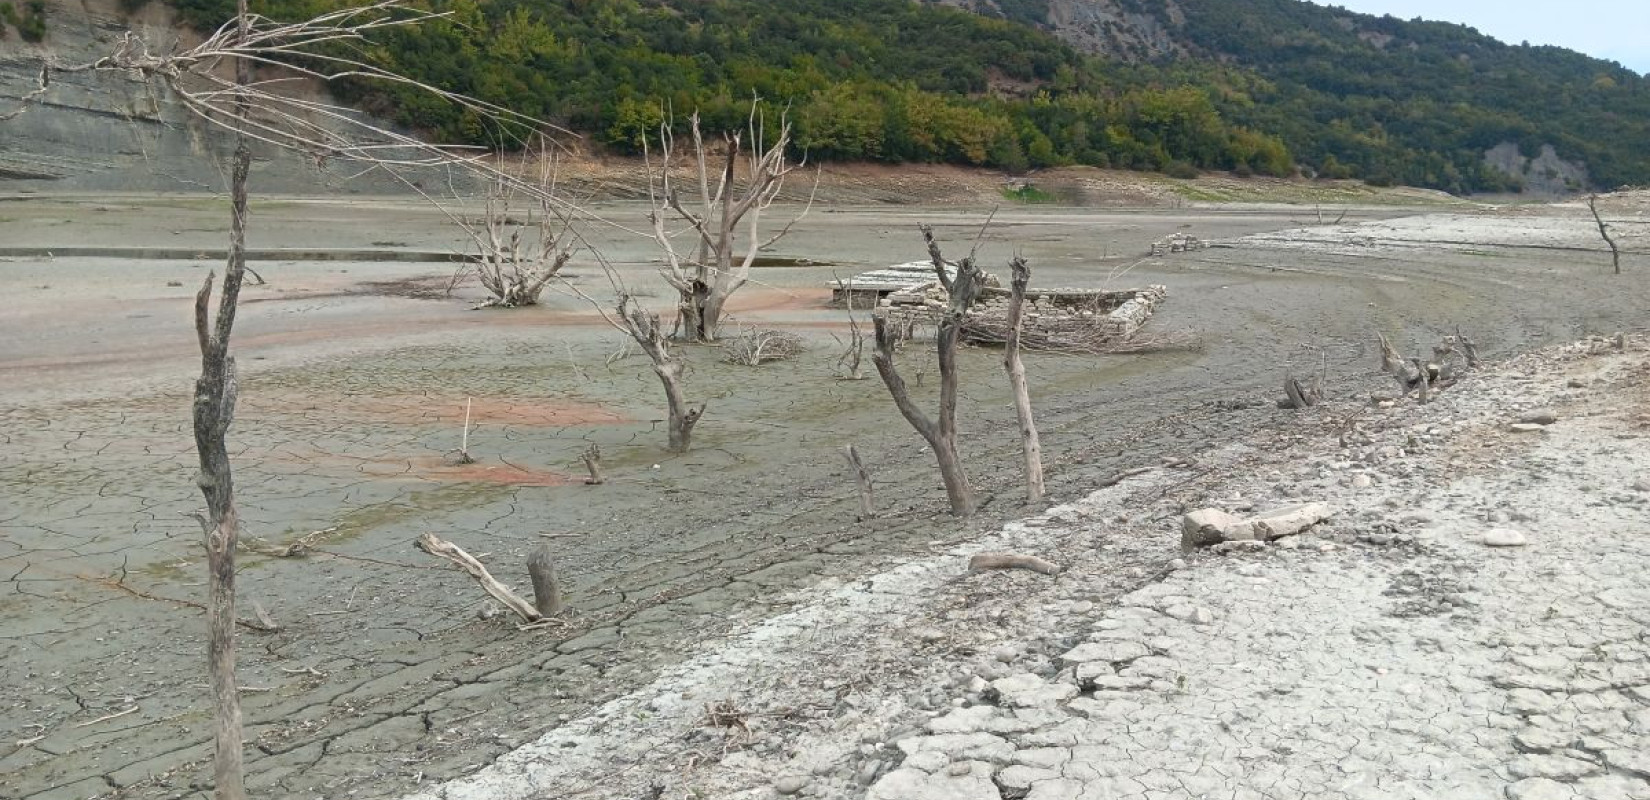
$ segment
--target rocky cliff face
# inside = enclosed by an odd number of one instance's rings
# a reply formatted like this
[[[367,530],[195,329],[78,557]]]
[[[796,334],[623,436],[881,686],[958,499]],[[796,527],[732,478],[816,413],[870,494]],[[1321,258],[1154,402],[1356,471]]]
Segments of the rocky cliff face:
[[[1146,11],[1141,4],[1127,0],[1050,0],[1039,4],[1011,3],[1000,0],[939,0],[941,3],[993,16],[999,16],[1040,25],[1080,50],[1123,60],[1136,61],[1184,54],[1185,49],[1171,34],[1163,19]],[[1170,24],[1177,24],[1184,16],[1175,0],[1165,0],[1162,4]],[[1047,10],[1046,16],[1036,20],[1044,5]]]
[[[1591,182],[1585,165],[1561,159],[1551,144],[1544,145],[1535,157],[1525,157],[1517,144],[1512,142],[1505,142],[1487,151],[1485,155],[1487,164],[1503,172],[1522,179],[1527,192],[1538,194],[1557,195],[1571,194],[1590,186]]]
[[[186,111],[166,88],[116,72],[53,73],[48,93],[19,116],[0,123],[0,191],[223,191],[232,141],[220,128]],[[155,1],[128,16],[115,0],[47,0],[47,36],[41,44],[28,44],[13,36],[0,41],[0,115],[16,110],[21,98],[37,87],[42,62],[66,65],[90,62],[108,53],[128,29],[149,41],[151,50],[168,50],[189,34],[175,27],[169,10]],[[342,168],[320,169],[300,155],[264,148],[255,150],[252,182],[257,191],[284,193],[335,191],[383,193],[401,190],[399,183],[370,177],[344,182]]]

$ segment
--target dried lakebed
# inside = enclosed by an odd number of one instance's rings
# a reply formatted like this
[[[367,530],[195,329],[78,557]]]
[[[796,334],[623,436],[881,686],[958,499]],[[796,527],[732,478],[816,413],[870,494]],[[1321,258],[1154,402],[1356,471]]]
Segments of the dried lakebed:
[[[306,262],[259,264],[272,286],[250,290],[240,342],[244,407],[232,434],[247,540],[241,590],[283,626],[277,634],[242,634],[251,784],[264,797],[388,797],[465,774],[648,683],[707,641],[796,606],[798,589],[859,576],[972,538],[1032,512],[1016,500],[1012,414],[994,352],[968,352],[964,427],[972,476],[998,499],[967,525],[946,518],[930,459],[875,382],[834,378],[843,313],[826,308],[831,275],[911,259],[920,220],[957,242],[972,240],[984,212],[850,209],[810,216],[785,253],[834,266],[765,269],[735,310],[743,322],[795,328],[812,344],[800,361],[754,370],[722,363],[713,349],[690,349],[689,391],[712,402],[692,455],[665,457],[655,379],[637,358],[608,361],[619,340],[578,300],[557,296],[547,308],[500,314],[467,311],[463,299],[424,299],[397,288],[445,281],[425,264]],[[201,658],[201,558],[186,407],[194,360],[186,305],[208,262],[18,258],[0,263],[9,302],[0,312],[0,487],[0,639],[10,643],[0,665],[14,690],[0,705],[0,795],[19,798],[176,797],[201,792],[208,726]],[[1118,472],[1188,456],[1286,421],[1268,402],[1285,369],[1305,374],[1328,362],[1332,395],[1369,368],[1371,330],[1423,344],[1460,324],[1497,354],[1616,328],[1641,318],[1645,281],[1638,271],[1608,279],[1597,254],[1511,247],[1484,253],[1359,242],[1324,248],[1318,227],[1295,235],[1297,212],[1012,210],[998,215],[981,251],[988,266],[1019,248],[1048,285],[1167,284],[1171,290],[1152,325],[1201,332],[1203,351],[1030,362],[1056,497],[1075,498]],[[64,198],[6,203],[5,240],[16,247],[49,246],[74,227],[80,246],[208,247],[221,240],[220,210],[208,201],[168,199],[119,206]],[[461,543],[519,586],[525,552],[547,540],[557,549],[576,614],[564,630],[521,634],[504,618],[479,619],[486,605],[469,579],[411,548],[424,530]],[[264,208],[253,246],[456,248],[429,213],[399,205],[281,202]],[[839,447],[857,442],[877,475],[884,516],[859,524]],[[1176,553],[1151,542],[1116,563],[1115,582],[1094,590],[1098,605],[1159,575]],[[1146,261],[1120,276],[1150,242],[1182,228],[1227,246]],[[646,248],[608,233],[596,236],[637,286],[655,279]],[[466,397],[476,398],[475,466],[449,468]],[[609,455],[609,486],[578,486],[576,455],[594,441]],[[1551,208],[1552,236],[1587,248],[1590,220]],[[1526,219],[1474,216],[1488,242]],[[1426,217],[1409,217],[1389,235],[1428,238]],[[273,555],[300,539],[310,547],[305,559]],[[928,359],[914,346],[901,355],[914,374]]]

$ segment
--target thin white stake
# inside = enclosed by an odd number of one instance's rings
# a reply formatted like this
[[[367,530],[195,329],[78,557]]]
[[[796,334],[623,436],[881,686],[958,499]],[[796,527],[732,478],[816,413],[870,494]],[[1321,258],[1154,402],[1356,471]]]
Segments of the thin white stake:
[[[472,398],[467,397],[466,402],[466,413],[461,445],[461,454],[468,459],[468,449],[467,445],[470,428],[471,414],[471,406]]]

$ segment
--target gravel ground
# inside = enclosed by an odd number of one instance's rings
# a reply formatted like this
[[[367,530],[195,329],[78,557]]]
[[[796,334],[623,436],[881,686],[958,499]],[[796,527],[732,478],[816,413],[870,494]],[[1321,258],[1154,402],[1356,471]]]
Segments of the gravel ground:
[[[1519,357],[1467,377],[1427,405],[1370,401],[1384,386],[1105,489],[984,537],[855,581],[798,594],[796,609],[712,643],[696,658],[466,779],[431,787],[408,800],[502,800],[518,798],[868,798],[872,800],[1096,800],[1100,798],[1466,798],[1638,800],[1650,789],[1650,586],[1642,571],[1650,552],[1650,361],[1639,339],[1624,354],[1597,338]],[[1310,531],[1265,545],[1224,545],[1187,554],[1161,575],[1144,572],[1152,553],[1176,548],[1181,511],[1212,506],[1236,513],[1303,500],[1327,502],[1335,515]],[[990,549],[1049,557],[1066,568],[1054,578],[1023,572],[966,573],[966,556]],[[1510,426],[1530,417],[1553,421],[1522,432]]]

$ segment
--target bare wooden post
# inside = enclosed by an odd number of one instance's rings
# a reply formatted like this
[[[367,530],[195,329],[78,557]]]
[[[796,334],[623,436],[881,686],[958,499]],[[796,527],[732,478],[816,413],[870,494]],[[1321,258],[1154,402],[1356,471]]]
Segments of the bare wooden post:
[[[461,447],[459,452],[458,463],[467,465],[475,463],[473,459],[468,452],[468,438],[471,426],[471,417],[472,399],[467,397],[466,400],[466,408],[463,431],[461,437]]]
[[[898,332],[891,329],[885,317],[874,317],[875,350],[873,361],[901,414],[928,443],[935,454],[953,516],[970,516],[976,509],[978,501],[962,467],[957,447],[956,414],[959,378],[956,359],[960,331],[967,311],[979,293],[981,274],[970,257],[958,262],[956,279],[947,276],[944,260],[929,228],[922,225],[922,232],[937,273],[950,295],[950,305],[939,324],[936,341],[940,373],[940,397],[937,418],[931,421],[916,406],[893,361]]]
[[[534,592],[534,606],[541,617],[553,617],[559,615],[564,608],[561,585],[548,544],[543,544],[530,555],[528,562],[528,569]]]
[[[1008,313],[1004,363],[1014,395],[1016,410],[1020,426],[1027,484],[1027,501],[1035,505],[1043,500],[1045,489],[1039,437],[1029,396],[1026,375],[1020,352],[1020,336],[1025,296],[1030,277],[1030,270],[1024,259],[1016,257],[1011,262],[1011,291]]]
[[[854,445],[849,445],[844,448],[844,453],[856,480],[858,491],[860,519],[870,519],[876,516],[875,508],[874,487],[869,472],[863,463]]]
[[[1614,268],[1614,274],[1621,275],[1620,255],[1618,246],[1610,234],[1607,225],[1603,220],[1597,207],[1597,195],[1593,194],[1588,197],[1588,207],[1592,214],[1601,236],[1610,249]]]
[[[685,401],[681,386],[682,364],[672,356],[657,314],[645,311],[630,295],[621,295],[618,311],[629,333],[652,361],[654,370],[664,386],[668,406],[669,450],[674,453],[686,453],[690,449],[693,429],[709,404],[702,403],[695,409]]]
[[[585,481],[585,485],[600,485],[605,483],[605,476],[601,461],[601,453],[599,445],[592,443],[580,457],[588,470],[589,476]]]

